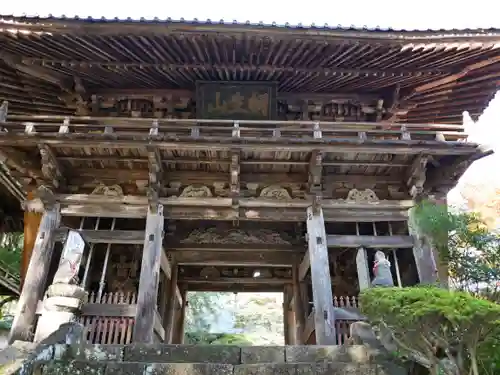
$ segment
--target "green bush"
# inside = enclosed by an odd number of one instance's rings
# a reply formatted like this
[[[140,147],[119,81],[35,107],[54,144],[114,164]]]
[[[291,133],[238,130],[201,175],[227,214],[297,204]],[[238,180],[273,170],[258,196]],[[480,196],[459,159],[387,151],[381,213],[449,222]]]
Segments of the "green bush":
[[[494,348],[500,333],[500,305],[484,299],[479,299],[465,292],[451,291],[441,288],[428,286],[406,288],[372,288],[363,291],[360,296],[361,311],[368,317],[374,326],[381,325],[387,326],[392,332],[394,340],[398,347],[398,351],[404,355],[415,353],[426,359],[437,375],[438,361],[444,354],[461,369],[461,373],[482,374],[489,374],[490,368],[499,364],[485,358],[486,353]]]

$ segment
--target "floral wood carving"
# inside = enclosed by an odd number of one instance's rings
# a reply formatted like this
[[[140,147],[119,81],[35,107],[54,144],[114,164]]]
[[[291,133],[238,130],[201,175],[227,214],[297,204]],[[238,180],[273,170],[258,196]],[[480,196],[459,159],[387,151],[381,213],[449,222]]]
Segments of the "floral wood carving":
[[[359,190],[357,189],[351,189],[348,194],[346,200],[348,201],[352,201],[360,203],[365,202],[377,202],[380,200],[379,199],[375,193],[370,189]]]
[[[261,198],[280,200],[288,200],[292,199],[288,191],[284,188],[278,185],[271,185],[267,187],[261,190],[260,197]]]
[[[180,241],[182,243],[211,244],[276,244],[289,245],[290,243],[282,238],[279,234],[273,231],[264,229],[253,231],[247,231],[236,229],[221,232],[216,228],[210,228],[205,230],[195,230],[191,232],[187,238]]]
[[[98,183],[100,184],[94,188],[91,194],[94,195],[103,195],[113,197],[120,197],[124,196],[123,190],[119,185],[115,184],[110,186],[106,186],[106,185],[102,183]]]
[[[180,193],[180,197],[201,198],[208,197],[212,197],[213,195],[209,188],[207,186],[201,185],[195,186],[197,185],[190,185],[183,189],[183,190],[181,194]]]

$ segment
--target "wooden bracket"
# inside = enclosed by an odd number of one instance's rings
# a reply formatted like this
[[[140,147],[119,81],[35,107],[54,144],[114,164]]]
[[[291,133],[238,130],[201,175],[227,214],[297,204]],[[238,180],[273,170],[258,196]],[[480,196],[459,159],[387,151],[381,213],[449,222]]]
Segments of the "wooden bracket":
[[[52,149],[48,145],[44,144],[39,144],[39,149],[41,157],[42,168],[42,173],[44,178],[50,182],[55,189],[59,189],[63,185],[65,184],[65,179],[60,164],[57,159],[55,154]]]
[[[423,193],[424,189],[424,185],[426,181],[427,165],[429,159],[429,155],[417,155],[413,161],[407,173],[406,179],[406,183],[411,195],[415,199],[420,199]]]
[[[310,159],[309,164],[308,193],[316,195],[321,195],[322,191],[322,176],[323,178],[322,171],[323,167],[322,166],[322,153],[318,150],[313,150]]]
[[[163,173],[163,169],[160,152],[157,148],[148,148],[149,181],[148,192],[149,204],[151,211],[156,213],[161,189],[161,184]]]

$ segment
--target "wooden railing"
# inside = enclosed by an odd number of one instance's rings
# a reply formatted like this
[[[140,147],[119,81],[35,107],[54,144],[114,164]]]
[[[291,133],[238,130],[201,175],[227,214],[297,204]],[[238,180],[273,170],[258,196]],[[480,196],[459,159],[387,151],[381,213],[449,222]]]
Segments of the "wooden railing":
[[[137,301],[137,297],[136,293],[105,293],[99,301],[97,293],[91,293],[82,309],[82,315],[79,321],[86,328],[87,342],[97,344],[128,344],[132,342],[132,334],[134,325],[135,311]]]
[[[112,117],[71,117],[39,115],[35,116],[13,115],[8,117],[7,121],[1,124],[4,131],[16,133],[95,133],[132,135],[140,133],[155,136],[163,135],[168,136],[188,137],[194,139],[205,137],[224,138],[276,138],[305,140],[310,139],[357,139],[361,141],[378,139],[393,140],[427,140],[450,141],[465,141],[467,136],[462,125],[437,124],[410,124],[388,123],[351,122],[293,121],[249,121],[186,119],[167,119]]]
[[[350,337],[350,325],[355,322],[360,321],[359,319],[335,319],[335,324],[336,340],[338,345],[347,343]],[[358,310],[359,306],[358,296],[335,296],[333,301],[334,303],[334,307],[341,308],[354,309]],[[303,338],[306,343],[310,342],[310,338],[314,333],[314,308],[307,318],[305,327],[303,333],[304,337]]]
[[[5,263],[0,261],[0,283],[1,285],[17,295],[21,294],[20,293],[20,277],[18,271],[17,271]]]

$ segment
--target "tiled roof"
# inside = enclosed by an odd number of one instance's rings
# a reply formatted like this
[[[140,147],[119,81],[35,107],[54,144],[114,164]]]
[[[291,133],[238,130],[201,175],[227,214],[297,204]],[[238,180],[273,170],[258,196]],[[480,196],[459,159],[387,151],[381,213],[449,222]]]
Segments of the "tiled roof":
[[[397,29],[389,27],[358,25],[352,25],[348,26],[339,24],[335,25],[324,24],[320,25],[314,23],[310,24],[304,24],[300,23],[296,24],[287,23],[281,24],[276,22],[266,23],[261,21],[257,22],[251,21],[226,20],[222,19],[218,20],[206,19],[186,19],[160,18],[156,17],[152,18],[134,18],[130,17],[122,18],[116,17],[110,18],[104,17],[55,15],[51,14],[41,15],[20,14],[16,15],[0,15],[0,20],[34,22],[59,21],[65,21],[70,22],[75,21],[89,23],[132,23],[155,24],[175,24],[198,25],[227,25],[272,28],[301,29],[305,30],[309,29],[319,31],[344,31],[377,32],[385,33],[389,32],[402,33],[419,33],[468,35],[481,35],[496,34],[500,33],[500,28],[489,27],[491,28],[439,29]]]

